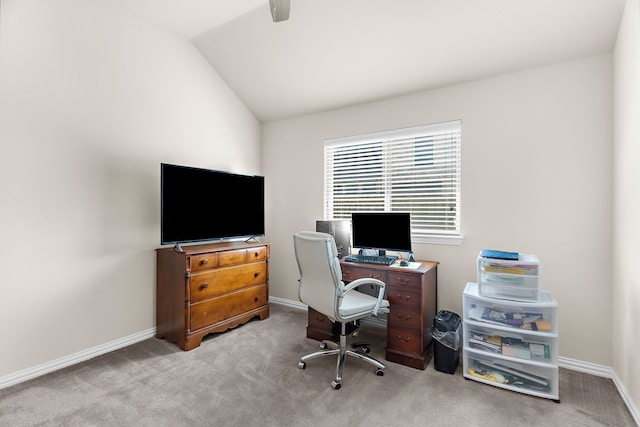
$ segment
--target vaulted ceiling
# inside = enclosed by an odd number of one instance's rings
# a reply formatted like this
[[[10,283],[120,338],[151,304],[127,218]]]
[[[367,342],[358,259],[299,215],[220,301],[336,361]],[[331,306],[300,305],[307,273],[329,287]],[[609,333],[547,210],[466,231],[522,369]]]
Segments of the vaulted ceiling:
[[[265,122],[367,102],[509,72],[611,52],[615,42],[625,0],[291,0],[290,20],[277,23],[272,21],[267,0],[110,0],[192,42],[227,83],[261,121]]]

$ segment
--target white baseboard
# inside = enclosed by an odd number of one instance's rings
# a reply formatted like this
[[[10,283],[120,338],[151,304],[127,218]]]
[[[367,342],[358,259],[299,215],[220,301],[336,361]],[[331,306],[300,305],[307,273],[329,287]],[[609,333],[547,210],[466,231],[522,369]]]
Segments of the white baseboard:
[[[152,328],[106,343],[66,356],[29,368],[8,375],[0,378],[0,389],[12,386],[64,368],[93,358],[110,352],[136,343],[155,336],[155,328]]]
[[[269,298],[269,302],[287,306],[293,308],[302,310],[306,310],[307,309],[307,305],[299,301],[295,301],[276,297],[270,296]]]

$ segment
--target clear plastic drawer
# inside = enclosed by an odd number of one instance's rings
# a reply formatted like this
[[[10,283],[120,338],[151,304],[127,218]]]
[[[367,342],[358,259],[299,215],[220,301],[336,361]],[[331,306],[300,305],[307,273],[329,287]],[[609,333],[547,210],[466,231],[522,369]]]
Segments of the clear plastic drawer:
[[[479,288],[480,295],[486,296],[499,299],[503,299],[519,301],[538,301],[540,297],[539,295],[538,282],[537,278],[522,278],[521,284],[515,285],[512,283],[501,281],[499,275],[484,273],[480,273]]]
[[[514,391],[555,399],[559,399],[558,380],[559,370],[556,366],[528,363],[511,360],[502,356],[488,355],[470,350],[466,350],[463,357],[464,377]]]
[[[464,335],[464,346],[468,348],[492,354],[499,354],[503,356],[549,364],[557,365],[558,345],[558,337],[555,335],[528,333],[521,331],[512,331],[473,324],[466,324],[463,329]]]
[[[477,283],[468,283],[463,294],[463,314],[465,319],[517,330],[543,332],[557,335],[558,329],[557,302],[550,292],[539,291],[539,298],[536,302],[510,301],[502,301],[489,297],[480,295]]]

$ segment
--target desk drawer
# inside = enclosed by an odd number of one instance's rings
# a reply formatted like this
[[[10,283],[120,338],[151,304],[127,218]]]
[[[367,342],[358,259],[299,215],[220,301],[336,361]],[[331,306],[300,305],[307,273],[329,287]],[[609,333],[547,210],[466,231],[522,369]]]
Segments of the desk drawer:
[[[394,288],[409,289],[419,291],[421,288],[422,279],[422,275],[406,274],[394,272],[389,272],[387,285]]]
[[[396,310],[397,306],[401,308],[413,310],[420,311],[421,303],[421,294],[418,292],[413,292],[396,288],[398,287],[392,287],[387,290],[387,298],[390,303],[392,307],[392,311]]]
[[[418,331],[421,329],[422,321],[420,313],[412,310],[406,309],[400,306],[394,306],[390,313],[388,314],[387,319],[388,327],[403,330],[410,329]]]
[[[190,290],[191,304],[200,301],[216,296],[223,295],[238,289],[266,282],[267,280],[267,266],[266,262],[257,262],[233,267],[216,269],[205,273],[194,275],[190,278]]]
[[[388,349],[397,350],[415,354],[421,354],[423,349],[423,340],[421,335],[417,332],[396,328],[388,327],[387,336],[387,341]]]
[[[372,278],[380,280],[386,283],[387,279],[387,273],[386,271],[373,268],[347,266],[343,265],[342,268],[342,280],[346,282],[350,282],[357,279],[362,278]]]
[[[308,326],[317,329],[331,331],[333,323],[327,316],[312,309],[309,309],[308,314]]]

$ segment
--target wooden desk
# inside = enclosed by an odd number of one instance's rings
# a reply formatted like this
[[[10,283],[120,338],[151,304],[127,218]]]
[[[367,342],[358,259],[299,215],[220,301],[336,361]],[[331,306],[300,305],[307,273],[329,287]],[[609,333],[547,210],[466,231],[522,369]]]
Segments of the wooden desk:
[[[421,265],[416,269],[341,261],[342,274],[344,283],[363,277],[375,278],[387,283],[386,296],[390,303],[390,309],[387,322],[387,337],[386,360],[398,363],[419,369],[425,369],[433,354],[433,340],[430,333],[430,328],[436,315],[437,293],[437,262],[419,261]],[[333,323],[325,316],[310,308],[308,315],[307,337],[319,340],[332,340],[334,336]]]

